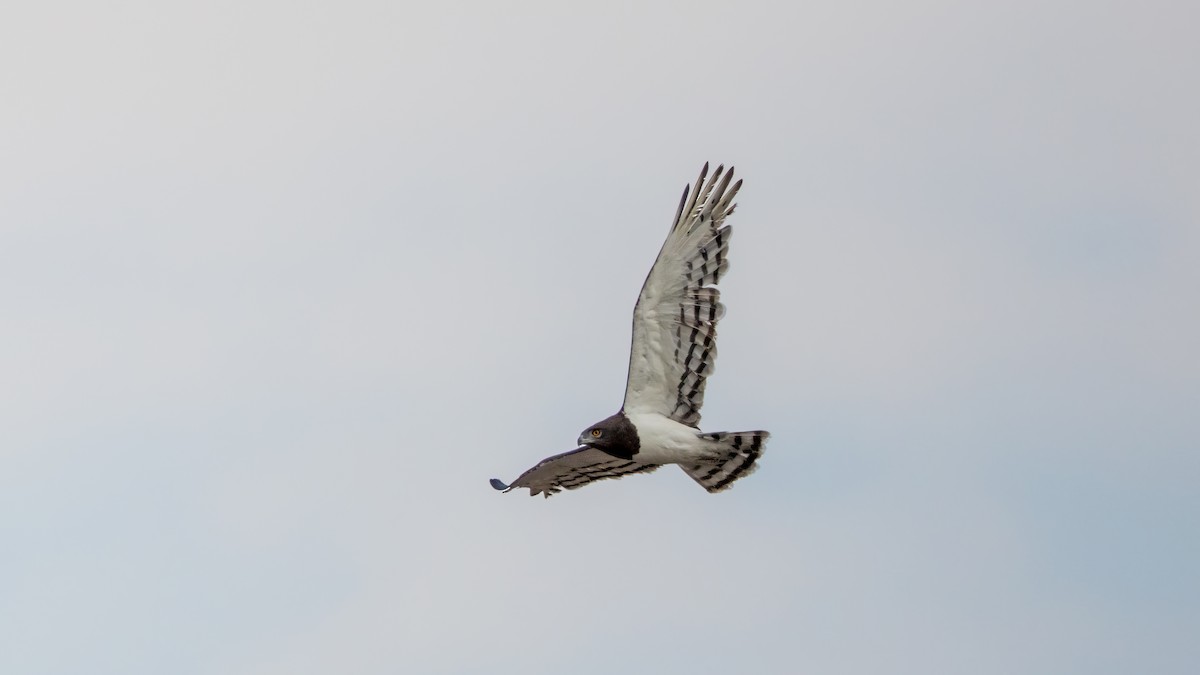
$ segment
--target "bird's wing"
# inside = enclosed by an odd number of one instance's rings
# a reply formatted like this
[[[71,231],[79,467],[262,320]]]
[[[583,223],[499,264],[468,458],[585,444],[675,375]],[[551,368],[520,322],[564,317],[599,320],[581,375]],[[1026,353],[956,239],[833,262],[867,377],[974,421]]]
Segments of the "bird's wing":
[[[563,489],[575,489],[598,480],[621,477],[633,473],[650,473],[660,466],[617,458],[598,449],[587,447],[582,447],[572,451],[546,458],[520,476],[510,486],[496,479],[491,479],[490,483],[495,489],[506,491],[518,488],[529,488],[531,497],[543,492],[547,498]]]
[[[685,188],[676,217],[663,246],[645,282],[634,310],[631,354],[623,409],[627,414],[655,412],[690,426],[698,426],[707,376],[712,373],[716,356],[716,325],[725,313],[716,285],[728,267],[727,252],[732,229],[722,223],[734,210],[733,200],[742,184],[741,179],[731,185],[733,168],[726,172],[719,166],[710,178],[707,163],[693,189]]]

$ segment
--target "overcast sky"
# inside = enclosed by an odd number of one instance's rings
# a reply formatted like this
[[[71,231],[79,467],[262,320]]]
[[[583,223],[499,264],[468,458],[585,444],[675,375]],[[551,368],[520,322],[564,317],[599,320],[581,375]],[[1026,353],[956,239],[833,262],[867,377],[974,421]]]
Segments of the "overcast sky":
[[[645,673],[1193,673],[1200,658],[1200,55],[1196,3],[1103,1],[710,3],[86,2],[8,4],[0,13],[0,669],[12,674]],[[772,436],[758,473],[715,497],[672,469],[541,499],[493,492],[487,478],[510,480],[621,405],[632,306],[686,184],[706,161],[736,165],[746,182],[738,201],[718,365],[706,396],[704,430],[770,429]]]

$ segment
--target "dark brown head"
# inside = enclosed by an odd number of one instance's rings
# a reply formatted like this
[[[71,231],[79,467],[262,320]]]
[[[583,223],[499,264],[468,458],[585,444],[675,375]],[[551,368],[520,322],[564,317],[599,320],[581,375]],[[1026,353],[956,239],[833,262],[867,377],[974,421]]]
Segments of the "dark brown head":
[[[633,459],[640,449],[640,442],[636,428],[622,411],[584,430],[578,440],[579,444],[601,450],[615,457],[623,459]]]

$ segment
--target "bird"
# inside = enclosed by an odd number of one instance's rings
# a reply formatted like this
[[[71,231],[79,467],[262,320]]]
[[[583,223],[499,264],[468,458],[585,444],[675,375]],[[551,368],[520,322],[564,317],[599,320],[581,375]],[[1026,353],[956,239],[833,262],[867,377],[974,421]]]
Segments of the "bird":
[[[490,480],[491,487],[504,492],[527,487],[531,497],[540,494],[547,498],[565,489],[573,490],[600,480],[653,472],[663,465],[674,464],[711,494],[722,492],[738,480],[754,472],[770,435],[767,431],[701,432],[699,426],[707,379],[712,374],[717,354],[716,326],[726,313],[716,286],[729,267],[728,252],[732,229],[724,222],[737,206],[733,201],[742,185],[741,179],[731,185],[735,169],[718,166],[710,177],[707,162],[694,185],[685,187],[667,237],[643,285],[633,312],[631,351],[624,400],[620,411],[586,428],[577,439],[577,449],[543,459],[509,484],[494,478]]]

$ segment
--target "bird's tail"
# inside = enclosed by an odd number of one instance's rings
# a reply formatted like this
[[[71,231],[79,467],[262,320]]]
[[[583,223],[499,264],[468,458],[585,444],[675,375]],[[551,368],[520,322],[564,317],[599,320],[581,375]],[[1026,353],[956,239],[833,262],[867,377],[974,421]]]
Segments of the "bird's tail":
[[[714,454],[712,458],[689,464],[679,464],[686,473],[709,492],[716,493],[724,490],[731,486],[733,482],[756,471],[756,460],[761,456],[766,442],[770,435],[767,431],[746,431],[742,432],[722,432],[699,434],[700,438],[707,440],[711,443]]]

